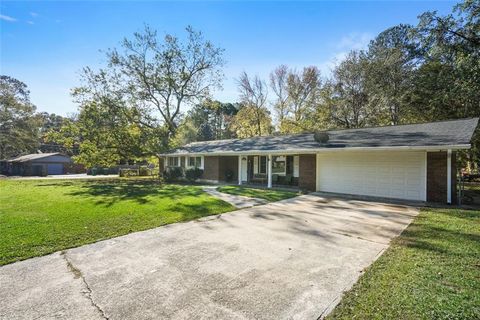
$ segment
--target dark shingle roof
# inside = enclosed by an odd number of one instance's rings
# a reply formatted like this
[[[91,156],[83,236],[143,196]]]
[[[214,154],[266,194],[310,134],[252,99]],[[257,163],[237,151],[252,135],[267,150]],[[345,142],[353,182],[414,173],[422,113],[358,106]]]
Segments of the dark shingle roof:
[[[59,153],[38,153],[36,154],[29,154],[25,155],[9,160],[9,162],[27,162],[29,161],[41,159],[56,155],[64,156]]]
[[[242,139],[235,139],[199,142],[190,143],[166,154],[208,153],[231,153],[246,152],[252,150],[263,152],[270,151],[288,151],[316,149],[361,148],[411,147],[415,148],[430,147],[468,147],[478,122],[479,118],[471,118],[428,123],[355,129],[328,131],[329,139],[328,143],[322,144],[315,141],[312,133],[274,136],[265,136]]]

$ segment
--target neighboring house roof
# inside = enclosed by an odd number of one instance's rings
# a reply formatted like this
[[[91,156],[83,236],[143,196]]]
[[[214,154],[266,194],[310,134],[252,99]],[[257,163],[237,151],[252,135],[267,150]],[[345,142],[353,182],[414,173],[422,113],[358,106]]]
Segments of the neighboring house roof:
[[[38,154],[31,154],[20,156],[16,158],[8,160],[10,162],[25,162],[42,159],[53,156],[59,156],[67,158],[70,158],[67,156],[63,155],[59,153],[40,153]]]
[[[199,142],[191,143],[161,155],[204,154],[243,154],[253,151],[260,153],[277,153],[287,151],[293,152],[297,151],[308,152],[332,150],[357,149],[453,149],[470,149],[470,141],[478,123],[479,118],[470,118],[429,123],[413,124],[355,129],[335,130],[328,131],[329,139],[328,143],[322,144],[316,141],[312,133],[272,136],[263,136],[244,139],[235,139]]]

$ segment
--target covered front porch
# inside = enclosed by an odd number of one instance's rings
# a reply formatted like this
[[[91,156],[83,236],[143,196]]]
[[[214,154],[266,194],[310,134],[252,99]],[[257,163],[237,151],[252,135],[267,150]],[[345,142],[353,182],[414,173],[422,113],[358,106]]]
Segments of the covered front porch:
[[[222,183],[254,186],[264,188],[279,188],[315,191],[316,175],[316,154],[265,154],[251,152],[251,154],[206,155],[198,154],[181,155],[167,156],[161,160],[160,166],[162,171],[170,170],[174,168],[178,168],[182,171],[197,167],[203,170],[201,181],[212,183]]]
[[[269,188],[275,187],[298,188],[299,182],[299,155],[242,155],[238,157],[238,185],[246,185],[261,186]]]

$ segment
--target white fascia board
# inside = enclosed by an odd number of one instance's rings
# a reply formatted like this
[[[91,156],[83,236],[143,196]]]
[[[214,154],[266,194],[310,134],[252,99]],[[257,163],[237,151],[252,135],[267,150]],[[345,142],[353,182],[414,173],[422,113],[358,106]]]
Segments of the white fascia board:
[[[211,156],[227,156],[250,155],[276,155],[311,154],[315,154],[323,152],[339,152],[362,151],[420,151],[420,150],[433,152],[434,151],[454,150],[471,149],[471,144],[464,144],[462,145],[454,145],[432,146],[403,146],[381,147],[357,147],[335,148],[317,148],[299,149],[277,150],[256,150],[254,149],[246,151],[236,151],[214,152],[188,153],[181,153],[161,154],[158,156],[200,156],[204,155]]]

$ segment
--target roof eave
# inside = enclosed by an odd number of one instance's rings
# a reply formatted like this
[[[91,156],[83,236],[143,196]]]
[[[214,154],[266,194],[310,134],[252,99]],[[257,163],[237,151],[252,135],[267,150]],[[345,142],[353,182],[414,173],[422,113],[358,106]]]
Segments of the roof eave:
[[[200,155],[205,155],[216,156],[221,155],[225,156],[232,155],[248,155],[253,154],[257,155],[266,154],[270,154],[274,155],[279,154],[309,154],[323,152],[361,151],[394,151],[423,150],[427,151],[456,150],[463,150],[471,148],[471,144],[459,144],[455,145],[446,145],[424,146],[401,146],[379,147],[356,147],[334,148],[314,148],[275,150],[257,150],[253,149],[245,151],[233,151],[211,152],[194,152],[168,153],[158,154],[158,156],[177,156]]]

